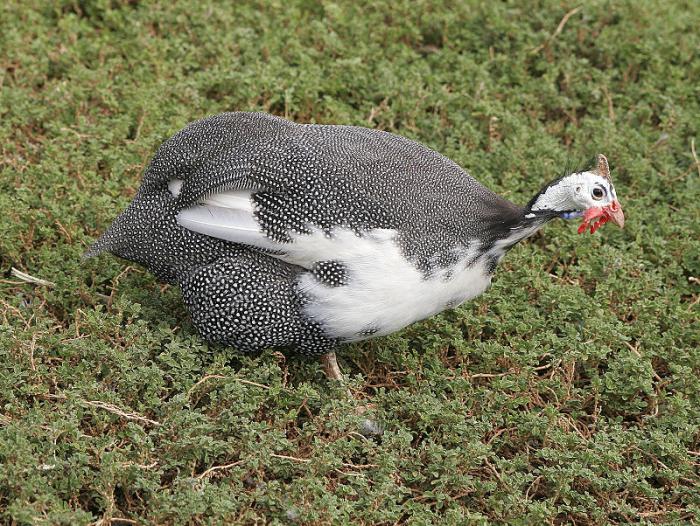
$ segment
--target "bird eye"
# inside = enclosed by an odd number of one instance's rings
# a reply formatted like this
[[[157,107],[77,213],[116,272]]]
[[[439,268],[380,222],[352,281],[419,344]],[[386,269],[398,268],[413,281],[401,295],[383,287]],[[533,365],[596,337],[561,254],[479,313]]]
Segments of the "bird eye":
[[[592,195],[593,199],[598,200],[602,199],[605,194],[604,190],[600,187],[595,186],[592,191]]]

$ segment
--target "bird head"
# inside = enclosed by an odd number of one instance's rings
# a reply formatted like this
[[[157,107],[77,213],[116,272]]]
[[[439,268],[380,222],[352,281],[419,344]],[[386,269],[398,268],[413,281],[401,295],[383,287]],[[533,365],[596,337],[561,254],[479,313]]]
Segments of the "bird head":
[[[554,181],[545,187],[530,203],[527,217],[543,216],[548,217],[561,217],[565,219],[584,218],[578,229],[578,233],[584,233],[589,227],[591,234],[610,220],[622,229],[625,220],[622,208],[617,198],[611,178],[607,159],[604,155],[598,154],[594,165],[590,170],[576,171]]]

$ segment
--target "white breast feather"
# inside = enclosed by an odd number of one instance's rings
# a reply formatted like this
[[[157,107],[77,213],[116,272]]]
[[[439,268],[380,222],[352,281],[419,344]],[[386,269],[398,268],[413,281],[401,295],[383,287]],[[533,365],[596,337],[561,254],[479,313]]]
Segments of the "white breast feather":
[[[425,279],[421,272],[405,258],[395,240],[397,234],[393,231],[376,229],[359,238],[351,231],[335,231],[332,239],[318,237],[323,233],[296,238],[294,243],[328,245],[328,252],[334,254],[333,259],[340,261],[345,265],[348,276],[348,285],[340,287],[330,287],[318,282],[311,274],[304,274],[300,281],[301,288],[311,300],[305,308],[306,314],[321,324],[330,336],[340,338],[346,341],[357,341],[369,337],[358,333],[371,329],[376,331],[373,336],[390,334],[416,321],[432,316],[450,306],[455,306],[482,293],[489,286],[491,279],[482,261],[466,268],[466,262],[473,257],[473,250],[465,251],[463,257],[453,266]]]

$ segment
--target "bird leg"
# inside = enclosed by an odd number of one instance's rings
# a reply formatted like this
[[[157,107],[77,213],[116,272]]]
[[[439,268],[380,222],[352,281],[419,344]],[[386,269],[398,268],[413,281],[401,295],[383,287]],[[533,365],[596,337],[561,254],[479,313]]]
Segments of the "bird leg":
[[[345,379],[338,365],[335,352],[331,352],[321,356],[321,362],[325,373],[328,379],[338,381],[345,385]],[[353,397],[352,392],[346,386],[347,395],[350,399]]]
[[[343,375],[338,365],[335,352],[331,352],[321,356],[321,362],[325,373],[328,378],[342,382],[344,379]]]
[[[320,358],[324,371],[328,379],[343,382],[345,379],[338,365],[335,352],[331,352],[324,355]],[[365,418],[361,424],[361,431],[363,435],[381,435],[383,432],[383,426],[378,422],[370,418]],[[374,408],[374,404],[360,404],[355,410],[358,415],[362,415],[370,409]],[[352,392],[346,388],[348,398],[353,398]]]

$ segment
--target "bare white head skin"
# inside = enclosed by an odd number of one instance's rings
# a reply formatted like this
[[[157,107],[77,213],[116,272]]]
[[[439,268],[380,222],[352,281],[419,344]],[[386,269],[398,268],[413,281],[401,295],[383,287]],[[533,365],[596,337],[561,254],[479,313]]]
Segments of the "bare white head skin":
[[[606,179],[590,171],[571,173],[551,185],[542,193],[531,207],[531,211],[554,211],[558,212],[575,211],[584,211],[593,207],[610,205],[616,198],[613,185]]]
[[[530,207],[530,211],[534,216],[540,213],[555,213],[564,218],[583,217],[584,222],[579,229],[580,234],[585,231],[592,219],[601,218],[591,226],[591,233],[610,220],[622,228],[624,224],[624,215],[611,180],[607,160],[604,155],[598,155],[596,170],[576,172],[555,181],[539,194]]]

